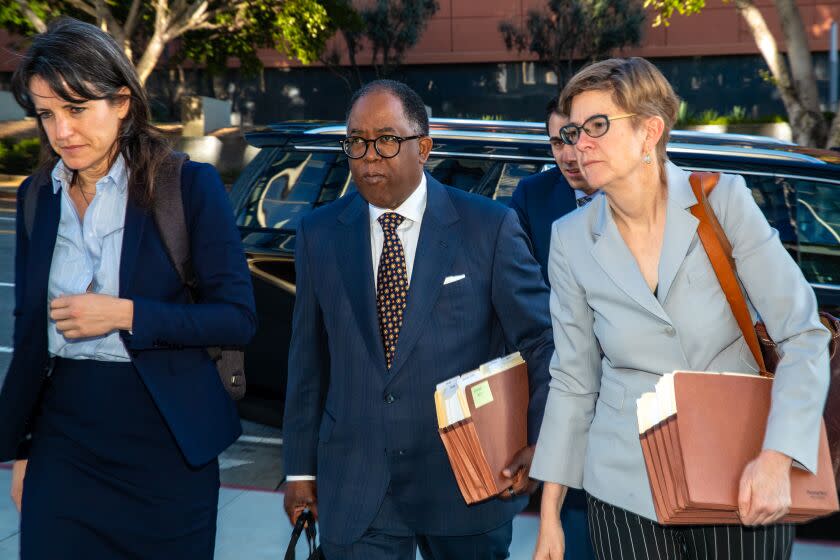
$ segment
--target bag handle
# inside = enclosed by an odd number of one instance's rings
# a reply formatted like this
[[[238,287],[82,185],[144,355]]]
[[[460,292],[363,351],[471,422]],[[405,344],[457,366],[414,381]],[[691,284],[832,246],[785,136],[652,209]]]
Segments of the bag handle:
[[[714,271],[747,344],[760,370],[760,375],[764,377],[773,377],[767,370],[758,339],[744,296],[737,279],[731,245],[713,210],[708,201],[708,196],[717,185],[720,174],[709,172],[693,172],[690,176],[690,183],[698,203],[690,208],[692,214],[699,220],[698,235],[710,261]]]
[[[315,548],[315,543],[316,533],[314,516],[310,510],[304,509],[299,515],[295,523],[291,536],[289,544],[283,560],[295,560],[295,552],[296,546],[301,536],[305,532],[306,539],[309,547],[309,558],[313,555]]]

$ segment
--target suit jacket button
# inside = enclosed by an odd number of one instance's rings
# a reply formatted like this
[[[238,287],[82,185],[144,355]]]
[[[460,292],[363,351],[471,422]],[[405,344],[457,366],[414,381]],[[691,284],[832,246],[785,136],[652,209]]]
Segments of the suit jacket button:
[[[387,404],[391,404],[395,402],[396,398],[393,394],[389,393],[384,397],[384,402]]]
[[[665,329],[665,333],[669,336],[674,336],[676,333],[676,331],[674,327],[669,325]]]

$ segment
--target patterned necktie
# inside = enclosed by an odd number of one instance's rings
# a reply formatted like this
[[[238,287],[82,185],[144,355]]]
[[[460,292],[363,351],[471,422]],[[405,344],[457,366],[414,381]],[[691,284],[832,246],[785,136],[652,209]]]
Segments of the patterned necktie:
[[[594,195],[589,195],[578,198],[577,199],[577,206],[578,208],[582,207],[586,205],[592,201]]]
[[[378,219],[384,234],[384,242],[377,273],[377,310],[386,359],[386,366],[390,369],[394,356],[405,307],[408,283],[404,250],[396,231],[398,226],[404,221],[405,217],[393,212],[382,214]]]

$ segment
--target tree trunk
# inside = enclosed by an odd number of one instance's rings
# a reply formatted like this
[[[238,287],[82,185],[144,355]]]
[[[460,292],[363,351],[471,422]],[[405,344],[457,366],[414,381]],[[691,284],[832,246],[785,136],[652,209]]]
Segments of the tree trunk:
[[[799,10],[794,0],[774,0],[784,35],[787,48],[787,55],[794,87],[805,110],[811,113],[810,117],[819,123],[815,126],[814,136],[818,139],[818,145],[822,145],[827,134],[827,125],[820,109],[820,102],[816,82],[816,78],[806,32]]]
[[[145,52],[136,66],[138,75],[141,85],[145,85],[146,81],[156,66],[162,54],[166,44],[165,37],[156,31],[147,44]]]
[[[796,86],[793,82],[785,62],[778,49],[776,42],[769,29],[762,15],[751,0],[736,0],[735,4],[739,12],[744,19],[762,55],[770,70],[787,112],[795,143],[813,147],[825,145],[825,132],[824,121],[821,115],[816,115],[803,104]],[[821,123],[823,127],[823,133],[820,137],[820,127]]]
[[[827,142],[825,146],[827,148],[840,148],[840,110],[835,115],[834,119],[829,132]]]
[[[32,9],[27,0],[16,0],[16,1],[22,13],[39,34],[47,31],[47,25]]]

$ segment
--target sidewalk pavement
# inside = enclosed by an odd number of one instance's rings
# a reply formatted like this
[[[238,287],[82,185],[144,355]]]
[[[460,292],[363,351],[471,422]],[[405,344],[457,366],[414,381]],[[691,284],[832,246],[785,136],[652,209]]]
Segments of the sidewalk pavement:
[[[291,533],[291,527],[285,517],[282,506],[283,496],[281,492],[276,492],[230,487],[223,487],[220,492],[216,552],[216,560],[276,560],[282,558]],[[18,557],[18,532],[19,516],[6,493],[9,486],[11,473],[7,465],[0,465],[0,484],[0,560],[12,560]],[[535,515],[523,514],[514,519],[514,538],[511,548],[511,560],[530,560],[538,528],[538,519]],[[833,544],[796,541],[792,556],[792,560],[838,560],[840,556],[840,541]],[[298,559],[306,558],[306,545],[300,542],[296,553]]]

